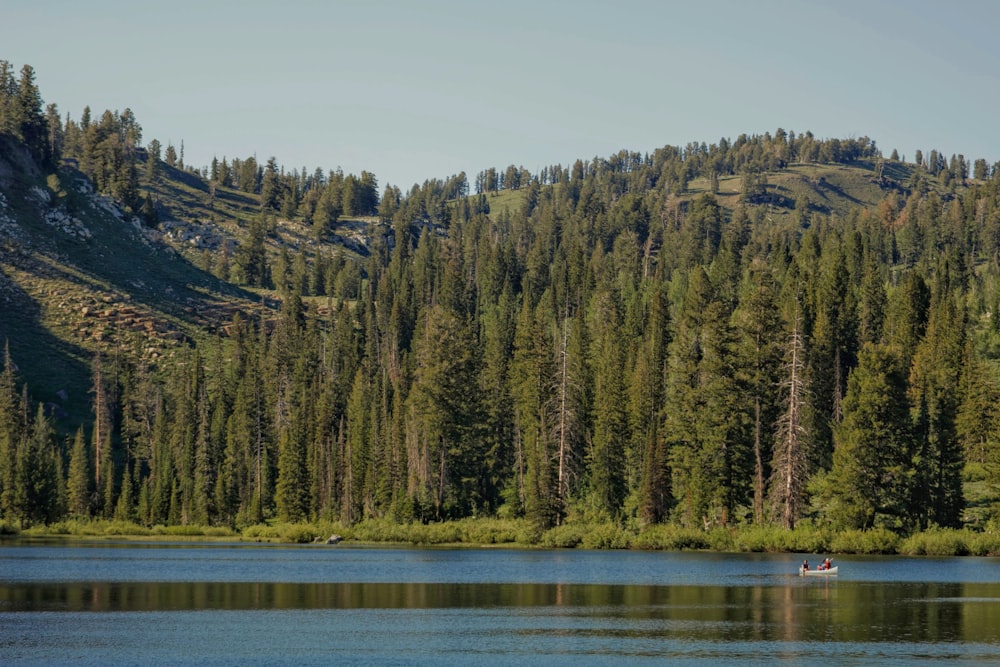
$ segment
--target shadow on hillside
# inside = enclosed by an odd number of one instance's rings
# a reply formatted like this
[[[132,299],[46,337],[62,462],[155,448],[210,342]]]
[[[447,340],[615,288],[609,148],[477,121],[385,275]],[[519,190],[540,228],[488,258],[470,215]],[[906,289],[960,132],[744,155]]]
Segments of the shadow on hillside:
[[[0,308],[3,312],[0,322],[0,343],[8,346],[18,381],[27,383],[29,397],[46,405],[47,412],[54,417],[57,428],[89,420],[90,405],[88,395],[80,389],[90,386],[90,353],[76,343],[56,337],[41,321],[41,310],[38,304],[0,269]]]
[[[832,183],[828,180],[825,180],[817,186],[822,190],[828,190],[839,197],[848,201],[856,205],[864,205],[864,202],[853,195],[847,192],[841,187]]]

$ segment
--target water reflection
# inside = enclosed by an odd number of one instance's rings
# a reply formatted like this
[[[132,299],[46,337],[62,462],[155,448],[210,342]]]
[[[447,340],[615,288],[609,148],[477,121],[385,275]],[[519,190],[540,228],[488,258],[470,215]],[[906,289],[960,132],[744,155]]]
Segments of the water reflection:
[[[956,583],[902,583],[882,585],[861,583],[793,584],[782,586],[669,586],[546,584],[365,583],[106,582],[0,584],[0,612],[105,612],[389,609],[393,610],[474,609],[487,614],[491,608],[530,610],[553,617],[614,620],[613,629],[624,623],[624,632],[705,640],[761,641],[942,642],[964,641],[997,643],[1000,624],[1000,584]]]

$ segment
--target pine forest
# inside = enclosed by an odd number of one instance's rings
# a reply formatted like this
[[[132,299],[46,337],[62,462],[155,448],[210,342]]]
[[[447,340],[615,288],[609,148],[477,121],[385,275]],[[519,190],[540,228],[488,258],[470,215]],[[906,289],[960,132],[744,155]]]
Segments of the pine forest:
[[[758,526],[890,532],[903,537],[940,527],[994,533],[1000,517],[1000,165],[932,150],[886,156],[870,137],[826,138],[785,130],[585,159],[530,171],[516,166],[380,189],[375,174],[283,168],[277,159],[223,158],[202,169],[183,165],[183,149],[144,138],[131,110],[67,116],[42,101],[31,67],[0,64],[0,333],[0,521],[10,528],[103,518],[145,526],[219,526],[235,530],[271,522],[432,524],[470,519],[519,520],[537,536],[566,525],[609,525],[634,532],[662,525],[697,531]],[[188,183],[198,195],[202,225],[220,224],[229,201],[248,202],[231,228],[233,241],[191,252],[155,251],[239,302],[216,327],[188,327],[168,351],[153,354],[143,331],[122,330],[97,341],[75,341],[85,372],[82,408],[52,410],[51,382],[37,381],[28,341],[16,341],[14,283],[45,256],[68,266],[116,232],[163,246],[185,203],[168,189]],[[92,198],[115,207],[119,232],[90,223]],[[47,240],[29,241],[32,219],[51,237],[82,230],[47,256]],[[301,242],[278,243],[294,226]],[[60,210],[69,222],[42,224]]]

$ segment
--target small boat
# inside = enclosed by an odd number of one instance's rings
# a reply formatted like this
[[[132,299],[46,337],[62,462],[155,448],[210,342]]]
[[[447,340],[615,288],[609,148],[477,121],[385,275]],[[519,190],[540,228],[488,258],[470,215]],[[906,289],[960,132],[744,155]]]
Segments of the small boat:
[[[800,565],[799,572],[800,576],[833,576],[838,574],[838,567],[836,566],[824,570],[818,569],[803,569]]]

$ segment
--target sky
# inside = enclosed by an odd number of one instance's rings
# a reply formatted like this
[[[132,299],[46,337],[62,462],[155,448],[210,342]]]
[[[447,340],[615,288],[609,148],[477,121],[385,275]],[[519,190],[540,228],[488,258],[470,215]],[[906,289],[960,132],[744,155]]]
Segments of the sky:
[[[670,0],[456,2],[447,0],[286,0],[282,3],[247,0],[179,0],[149,4],[132,0],[5,0],[0,8],[0,57],[15,66],[32,65],[43,100],[78,121],[86,105],[94,114],[131,109],[143,129],[143,143],[183,144],[185,164],[202,168],[214,158],[275,158],[286,170],[372,172],[381,188],[390,183],[407,192],[412,185],[465,172],[471,182],[481,170],[515,165],[536,173],[546,166],[608,156],[623,149],[645,153],[663,147],[785,130],[828,138],[871,137],[887,157],[894,149],[910,160],[918,149],[1000,162],[1000,53],[993,34],[1000,23],[1000,1],[848,0],[813,2],[782,0]]]

